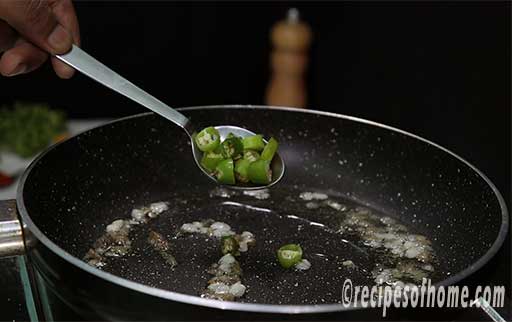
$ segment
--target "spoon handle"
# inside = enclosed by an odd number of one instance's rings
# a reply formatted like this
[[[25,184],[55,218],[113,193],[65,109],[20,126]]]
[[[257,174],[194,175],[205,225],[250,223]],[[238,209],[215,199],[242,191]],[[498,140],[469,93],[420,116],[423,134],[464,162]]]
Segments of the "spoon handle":
[[[88,54],[77,46],[73,45],[71,50],[67,53],[62,55],[56,55],[57,58],[96,81],[113,90],[127,97],[169,120],[181,127],[191,136],[193,131],[192,126],[188,118],[138,87],[109,68]]]

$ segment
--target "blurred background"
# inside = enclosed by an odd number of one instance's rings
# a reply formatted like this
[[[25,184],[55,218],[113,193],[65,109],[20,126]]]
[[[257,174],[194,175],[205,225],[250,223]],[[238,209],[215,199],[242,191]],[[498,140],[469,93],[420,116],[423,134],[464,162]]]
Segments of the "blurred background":
[[[308,99],[305,107],[361,117],[407,130],[447,147],[478,167],[495,183],[504,196],[510,210],[511,88],[511,26],[509,1],[433,2],[333,2],[211,2],[134,2],[76,1],[75,5],[80,23],[83,48],[101,61],[172,107],[224,104],[264,104],[266,90],[271,77],[270,58],[271,53],[270,30],[276,22],[285,18],[290,7],[299,9],[301,19],[310,26],[313,40],[307,51],[309,63],[304,79]],[[147,111],[138,105],[79,74],[70,80],[59,80],[48,64],[41,69],[28,75],[11,78],[0,77],[0,106],[11,106],[15,101],[38,102],[63,111],[70,120],[91,120],[115,118]],[[506,245],[479,276],[494,276],[498,272],[510,274],[510,236]],[[0,159],[0,171],[6,171]],[[494,280],[500,283],[505,279],[498,277]]]
[[[171,106],[185,106],[223,104],[265,104],[265,92],[270,76],[269,60],[271,49],[269,34],[273,24],[284,18],[289,7],[298,8],[302,19],[310,25],[313,35],[307,77],[308,108],[324,110],[356,116],[392,125],[428,138],[453,150],[477,165],[497,183],[504,195],[510,196],[510,2],[348,2],[132,2],[76,1],[75,5],[80,22],[83,49]],[[69,118],[119,117],[145,111],[145,109],[79,74],[71,80],[59,80],[48,66],[31,74],[12,78],[0,78],[0,106],[19,100],[48,103],[52,107],[64,110]]]

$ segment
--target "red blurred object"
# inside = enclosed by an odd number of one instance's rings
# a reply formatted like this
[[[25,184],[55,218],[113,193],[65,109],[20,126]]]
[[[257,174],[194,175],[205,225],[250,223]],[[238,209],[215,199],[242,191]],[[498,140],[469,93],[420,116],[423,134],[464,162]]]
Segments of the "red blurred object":
[[[14,181],[14,178],[8,175],[1,172],[0,173],[0,187],[3,187],[11,185]]]

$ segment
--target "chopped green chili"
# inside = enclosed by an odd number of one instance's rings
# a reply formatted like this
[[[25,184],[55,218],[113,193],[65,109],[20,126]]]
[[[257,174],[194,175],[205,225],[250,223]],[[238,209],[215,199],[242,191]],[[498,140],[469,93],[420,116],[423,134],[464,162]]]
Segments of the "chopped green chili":
[[[237,180],[244,183],[249,182],[249,177],[248,173],[251,162],[245,159],[240,159],[235,162],[235,176]]]
[[[265,144],[263,140],[262,135],[252,135],[254,136],[249,136],[242,139],[243,147],[246,150],[250,150],[261,151],[265,148]]]
[[[302,260],[302,256],[303,252],[301,247],[297,244],[287,244],[278,249],[277,254],[278,260],[282,267],[289,268],[293,266]]]
[[[228,253],[234,256],[236,256],[240,255],[239,248],[239,242],[232,236],[223,236],[222,241],[221,250],[223,254],[228,254]]]
[[[248,170],[248,177],[251,182],[257,184],[265,184],[265,185],[270,183],[272,179],[272,173],[270,169],[270,165],[269,161],[263,160],[260,159],[250,164]]]
[[[243,146],[242,141],[240,138],[236,137],[232,136],[234,137],[229,137],[224,140],[221,144],[222,149],[222,153],[225,158],[231,158],[236,159],[240,157],[242,155],[243,151]]]
[[[197,146],[201,151],[206,152],[213,151],[219,146],[220,142],[220,135],[218,131],[213,127],[207,127],[198,133],[195,137],[195,141]]]
[[[278,142],[276,139],[272,138],[271,138],[263,150],[261,154],[261,159],[264,160],[271,161],[273,158],[278,148]]]
[[[221,153],[219,147],[213,151],[207,152],[204,153],[201,161],[201,165],[208,171],[211,173],[214,172],[215,169],[219,162],[223,160],[224,158]]]
[[[254,184],[263,185],[269,184],[272,180],[272,172],[270,168],[270,164],[278,149],[278,142],[272,137],[266,145],[262,135],[253,135],[243,138],[231,133],[227,134],[225,139],[221,140],[220,133],[213,127],[208,127],[193,136],[193,140],[199,149],[203,152],[200,163],[202,168],[216,177],[219,183],[233,185],[238,182],[245,183],[250,182]]]
[[[233,160],[231,159],[225,159],[221,161],[220,161],[216,167],[215,173],[218,181],[221,183],[226,184],[235,184],[234,165]]]
[[[251,150],[245,150],[243,154],[243,158],[251,162],[258,161],[256,160],[260,159],[260,155],[258,152]]]

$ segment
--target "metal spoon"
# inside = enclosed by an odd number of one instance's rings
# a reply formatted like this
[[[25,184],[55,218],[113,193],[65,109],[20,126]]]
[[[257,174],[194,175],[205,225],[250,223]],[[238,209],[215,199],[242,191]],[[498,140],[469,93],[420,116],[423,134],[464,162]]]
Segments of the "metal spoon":
[[[127,97],[169,120],[173,122],[185,130],[191,141],[192,150],[195,162],[199,167],[208,177],[217,182],[216,178],[209,174],[200,164],[200,160],[202,153],[197,147],[193,139],[193,135],[196,131],[190,120],[182,114],[141,89],[106,66],[94,58],[78,47],[73,45],[72,49],[66,54],[55,56],[60,60],[93,79],[111,89]],[[246,190],[256,190],[272,186],[280,180],[283,176],[285,168],[284,163],[279,154],[276,154],[271,163],[272,177],[272,181],[267,186],[229,185],[230,188]],[[255,133],[241,127],[225,125],[214,126],[219,132],[223,140],[230,132],[238,136],[243,137],[254,135]]]

